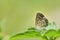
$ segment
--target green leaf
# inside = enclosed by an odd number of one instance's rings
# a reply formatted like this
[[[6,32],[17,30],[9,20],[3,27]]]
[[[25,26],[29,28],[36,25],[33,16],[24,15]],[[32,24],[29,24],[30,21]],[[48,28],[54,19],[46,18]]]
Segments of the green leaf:
[[[50,29],[52,30],[48,30],[45,34],[44,36],[51,37],[58,37],[60,35],[56,30]]]
[[[37,30],[36,29],[32,27],[28,29],[29,31],[33,30]]]
[[[11,37],[10,39],[13,40],[17,38],[29,38],[34,37],[38,38],[42,36],[41,35],[40,32],[34,31],[26,31],[28,32],[20,33],[19,33]]]
[[[57,32],[60,33],[60,29],[58,29]]]
[[[57,31],[59,35],[58,37],[60,37],[60,29],[57,30]]]
[[[45,28],[41,30],[38,30],[34,28],[29,28],[28,31],[27,31],[23,33],[19,33],[15,35],[14,34],[11,38],[10,36],[10,40],[14,40],[18,38],[29,38],[33,37],[36,38],[34,37],[38,38],[42,38],[47,40],[54,40],[60,36],[60,29],[57,30],[56,25],[54,22],[53,23],[49,23],[49,25]],[[50,39],[48,39],[48,38],[49,38]]]

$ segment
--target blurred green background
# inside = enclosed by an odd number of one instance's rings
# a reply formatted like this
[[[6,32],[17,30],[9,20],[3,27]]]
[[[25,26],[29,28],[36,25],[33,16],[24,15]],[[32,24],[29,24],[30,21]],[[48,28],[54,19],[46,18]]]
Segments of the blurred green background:
[[[24,32],[27,28],[32,26],[33,27],[34,26],[35,18],[36,13],[39,12],[43,13],[47,18],[49,21],[50,22],[54,21],[57,25],[59,28],[60,24],[59,25],[60,21],[60,17],[59,19],[60,15],[60,0],[0,0],[0,22],[1,26],[3,29],[3,33],[4,37],[6,35],[12,35],[20,32]]]

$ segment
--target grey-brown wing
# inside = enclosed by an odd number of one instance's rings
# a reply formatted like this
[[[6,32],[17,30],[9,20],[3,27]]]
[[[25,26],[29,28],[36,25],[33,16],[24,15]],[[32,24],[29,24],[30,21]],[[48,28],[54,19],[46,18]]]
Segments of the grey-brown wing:
[[[48,26],[48,19],[46,18],[45,17],[43,14],[39,13],[37,13],[35,21],[35,26],[45,27]]]

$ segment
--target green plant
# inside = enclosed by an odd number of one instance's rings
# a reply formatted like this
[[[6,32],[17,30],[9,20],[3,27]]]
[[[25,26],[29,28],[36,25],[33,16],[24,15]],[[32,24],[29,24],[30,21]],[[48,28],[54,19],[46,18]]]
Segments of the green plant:
[[[7,39],[8,40],[14,40],[18,38],[31,38],[32,37],[37,38],[41,38],[43,40],[56,40],[59,36],[60,38],[60,29],[58,29],[57,30],[56,25],[53,21],[53,23],[49,23],[49,24],[45,29],[37,30],[38,29],[31,27],[32,28],[28,28],[28,30],[23,33],[19,33],[12,36]],[[0,40],[2,40],[3,39],[2,34],[2,30],[0,26]]]
[[[59,36],[60,38],[60,29],[57,29],[55,23],[53,22],[54,23],[49,23],[49,24],[46,28],[41,30],[37,30],[36,28],[29,28],[28,31],[27,31],[23,33],[19,33],[15,35],[13,35],[12,38],[11,36],[9,40],[14,40],[18,38],[32,38],[30,37],[42,38],[44,40],[56,40]]]

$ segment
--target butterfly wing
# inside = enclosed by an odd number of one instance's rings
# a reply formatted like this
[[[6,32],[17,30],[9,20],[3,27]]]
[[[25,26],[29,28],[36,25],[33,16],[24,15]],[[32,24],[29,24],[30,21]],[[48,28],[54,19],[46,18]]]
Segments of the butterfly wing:
[[[35,21],[35,26],[40,29],[40,28],[48,26],[48,21],[46,17],[42,14],[41,13],[37,13]]]

